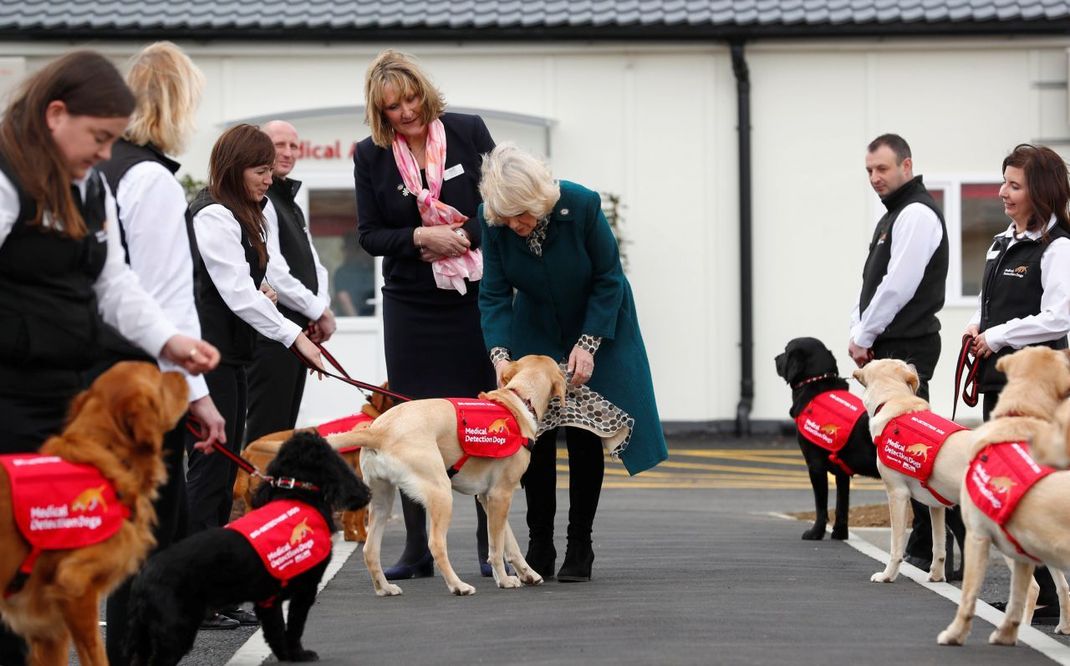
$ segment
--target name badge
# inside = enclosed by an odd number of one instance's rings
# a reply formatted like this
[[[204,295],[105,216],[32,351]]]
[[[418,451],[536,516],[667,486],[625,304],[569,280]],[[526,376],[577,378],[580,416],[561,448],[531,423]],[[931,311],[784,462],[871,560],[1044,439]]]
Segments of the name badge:
[[[455,177],[464,173],[464,169],[463,164],[459,163],[445,170],[443,176],[444,181],[449,180]]]

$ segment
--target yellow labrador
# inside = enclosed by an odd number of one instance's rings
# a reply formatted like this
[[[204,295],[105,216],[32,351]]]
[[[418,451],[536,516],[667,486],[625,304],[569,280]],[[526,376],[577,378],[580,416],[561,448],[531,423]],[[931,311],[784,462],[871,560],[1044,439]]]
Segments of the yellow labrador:
[[[962,594],[955,620],[937,637],[940,644],[963,645],[970,630],[978,593],[982,585],[987,566],[989,547],[994,544],[1012,567],[1011,593],[1003,622],[988,638],[991,644],[1014,645],[1024,610],[1030,613],[1036,599],[1036,587],[1031,577],[1036,561],[1021,552],[1008,536],[1012,535],[1022,549],[1048,566],[1059,593],[1061,618],[1056,633],[1070,633],[1070,600],[1063,571],[1070,567],[1070,471],[1058,471],[1043,478],[1024,496],[1002,529],[975,505],[967,491],[962,493],[963,518],[967,529]],[[1030,442],[1039,462],[1066,467],[1070,403],[1059,403],[1070,391],[1070,360],[1065,353],[1042,347],[1029,347],[999,360],[996,367],[1007,375],[1008,380],[990,420],[975,431],[975,441],[971,448],[971,458],[991,443],[1021,441]],[[964,474],[964,484],[970,481]]]
[[[929,581],[944,581],[945,549],[945,506],[918,480],[888,467],[878,459],[877,465],[888,495],[891,529],[890,559],[884,570],[871,575],[872,582],[893,582],[898,575],[904,554],[910,502],[911,497],[929,507],[932,525],[933,552]],[[929,410],[929,402],[915,395],[920,380],[914,368],[901,360],[883,359],[873,361],[854,371],[854,377],[864,386],[863,401],[869,414],[871,435],[875,438],[881,435],[889,421],[906,413]],[[927,485],[948,501],[958,504],[961,483],[967,464],[973,436],[967,429],[950,434],[937,453]]]
[[[525,446],[508,458],[470,458],[451,479],[446,470],[462,457],[463,452],[458,439],[457,416],[453,405],[445,399],[427,399],[401,403],[381,416],[366,430],[329,436],[332,446],[362,446],[361,465],[365,481],[373,492],[364,558],[378,596],[401,595],[401,587],[386,581],[380,561],[380,548],[386,520],[390,515],[397,487],[426,507],[430,523],[428,546],[451,593],[458,595],[475,594],[475,588],[459,579],[447,558],[446,535],[452,512],[452,490],[478,497],[488,516],[489,558],[498,588],[516,588],[523,583],[538,585],[543,579],[525,562],[507,519],[512,497],[529,462],[531,454]],[[504,388],[480,394],[480,398],[504,405],[516,418],[524,437],[532,439],[552,397],[565,398],[565,380],[555,360],[546,356],[527,356],[509,365],[502,375]],[[519,576],[507,576],[503,563],[503,554]]]

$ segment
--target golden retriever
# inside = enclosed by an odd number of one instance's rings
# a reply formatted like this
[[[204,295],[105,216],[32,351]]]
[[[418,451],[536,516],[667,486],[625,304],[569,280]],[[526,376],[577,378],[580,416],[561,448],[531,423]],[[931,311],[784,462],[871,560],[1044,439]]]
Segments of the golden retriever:
[[[430,519],[429,548],[450,592],[456,595],[474,595],[475,588],[459,579],[448,560],[446,535],[452,512],[452,490],[477,497],[488,515],[489,559],[498,588],[517,588],[523,583],[538,585],[543,579],[525,562],[507,519],[512,497],[529,462],[531,453],[524,446],[508,458],[470,458],[451,480],[446,469],[461,459],[463,452],[458,439],[457,415],[453,405],[445,399],[423,399],[400,404],[375,421],[369,429],[329,436],[332,446],[362,446],[361,468],[373,494],[368,539],[364,547],[364,557],[377,596],[401,595],[401,588],[387,581],[380,562],[380,548],[386,521],[391,511],[396,487],[426,507]],[[565,379],[552,357],[528,356],[508,365],[502,374],[503,388],[480,394],[480,398],[502,404],[516,417],[524,437],[532,439],[552,397],[565,398]],[[503,562],[503,554],[519,576],[507,576]]]
[[[99,600],[138,568],[154,542],[151,528],[156,519],[153,503],[157,486],[167,478],[161,457],[162,435],[173,428],[187,408],[187,385],[180,373],[161,373],[154,364],[127,361],[116,364],[73,400],[64,432],[47,440],[38,452],[93,466],[113,485],[119,499],[131,512],[116,534],[101,542],[77,549],[43,551],[21,589],[0,601],[0,611],[6,624],[29,642],[31,664],[68,664],[68,642],[73,637],[80,663],[97,666],[108,664],[98,625]],[[13,580],[31,549],[19,530],[14,517],[10,480],[5,468],[0,468],[0,570],[4,586]]]
[[[242,456],[255,466],[258,470],[265,470],[277,454],[282,444],[294,434],[295,430],[285,430],[266,435],[252,442],[243,449]],[[342,512],[343,533],[346,541],[365,542],[367,537],[368,508],[362,508],[354,511],[346,510]],[[235,501],[242,500],[244,505],[243,514],[250,510],[252,498],[260,482],[257,478],[251,476],[240,468],[233,487],[233,497]],[[373,392],[367,398],[367,404],[362,406],[361,413],[369,417],[373,420],[396,404],[394,399],[382,393]],[[362,477],[360,466],[360,449],[338,451],[358,476]],[[363,430],[370,426],[370,421],[356,423],[352,430]],[[389,388],[388,383],[383,383],[382,388]]]
[[[898,575],[904,554],[911,497],[929,507],[932,527],[933,553],[929,574],[929,581],[944,581],[945,549],[945,506],[918,480],[890,468],[878,459],[877,466],[887,492],[891,525],[890,559],[884,570],[871,575],[872,582],[893,582]],[[871,435],[875,438],[881,435],[889,421],[906,413],[929,410],[929,402],[915,395],[920,380],[913,367],[898,359],[882,359],[873,361],[854,371],[853,376],[864,386],[863,401],[869,414]],[[950,434],[937,453],[928,484],[941,497],[958,504],[962,477],[969,460],[969,452],[973,437],[971,431],[963,430]]]
[[[991,644],[1014,645],[1025,608],[1029,612],[1036,599],[1036,587],[1032,577],[1036,561],[1021,553],[1007,535],[1012,535],[1022,549],[1047,565],[1058,590],[1060,602],[1060,620],[1056,633],[1070,633],[1070,600],[1063,571],[1070,568],[1070,471],[1058,471],[1043,478],[1024,496],[1002,529],[980,510],[966,491],[962,493],[963,518],[967,529],[962,594],[955,620],[937,637],[940,644],[963,645],[970,630],[977,598],[987,567],[989,547],[994,544],[1012,567],[1011,591],[1003,623],[988,637]],[[999,360],[996,367],[1007,375],[1008,381],[988,422],[975,431],[975,439],[970,451],[971,459],[989,444],[1004,442],[1031,442],[1041,461],[1066,464],[1067,427],[1070,422],[1070,405],[1059,403],[1070,391],[1070,358],[1063,352],[1038,346],[1023,349]],[[970,480],[964,472],[963,485]]]

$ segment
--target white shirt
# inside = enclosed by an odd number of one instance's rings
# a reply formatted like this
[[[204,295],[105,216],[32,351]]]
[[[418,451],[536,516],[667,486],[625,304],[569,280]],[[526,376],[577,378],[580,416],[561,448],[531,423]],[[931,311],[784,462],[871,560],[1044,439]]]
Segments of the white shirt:
[[[311,321],[318,320],[329,307],[328,274],[320,261],[311,238],[307,224],[305,231],[316,269],[318,293],[313,293],[291,274],[290,268],[281,251],[278,228],[278,213],[269,198],[264,209],[266,239],[269,257],[266,276],[267,282],[277,291],[279,303],[306,316]]]
[[[1012,319],[1004,323],[992,326],[983,332],[988,346],[996,353],[1008,345],[1016,350],[1029,345],[1048,341],[1066,335],[1070,328],[1070,239],[1060,237],[1051,241],[1040,260],[1042,293],[1039,314]],[[1006,231],[996,237],[1003,236],[1012,238],[1008,248],[1018,242],[1014,237],[1014,226],[1013,221]],[[970,324],[979,324],[981,318],[980,295],[978,308],[970,320]],[[1024,236],[1034,240],[1041,237],[1041,231],[1026,231]],[[1052,228],[1056,222],[1053,214],[1046,229]]]
[[[241,240],[241,225],[227,208],[219,204],[211,204],[200,211],[192,218],[199,251],[209,275],[224,302],[232,312],[264,336],[290,347],[301,332],[301,328],[284,317],[267,296],[262,293],[252,281]]]
[[[130,266],[137,275],[144,289],[154,298],[166,315],[182,333],[194,338],[202,337],[194,298],[193,281],[193,266],[185,220],[186,201],[183,189],[169,170],[157,161],[144,161],[133,166],[123,175],[117,194],[118,209],[125,234]],[[190,376],[180,366],[161,360],[161,369],[178,371],[186,375],[191,402],[209,394],[204,376]]]
[[[930,260],[943,239],[943,230],[938,217],[933,210],[921,203],[913,203],[905,206],[894,222],[889,259],[886,275],[878,286],[864,313],[860,315],[857,303],[851,314],[851,341],[863,348],[871,348],[876,338],[889,326],[898,313],[914,296]]]
[[[92,285],[98,301],[98,308],[105,322],[114,327],[126,338],[154,357],[158,357],[167,340],[180,332],[154,300],[141,286],[136,275],[126,264],[117,221],[116,204],[110,190],[106,186],[105,214],[105,228],[107,235],[107,257],[103,268]],[[0,171],[0,246],[5,242],[13,227],[20,209],[17,191],[7,176]],[[76,182],[84,199],[85,193],[85,179]]]

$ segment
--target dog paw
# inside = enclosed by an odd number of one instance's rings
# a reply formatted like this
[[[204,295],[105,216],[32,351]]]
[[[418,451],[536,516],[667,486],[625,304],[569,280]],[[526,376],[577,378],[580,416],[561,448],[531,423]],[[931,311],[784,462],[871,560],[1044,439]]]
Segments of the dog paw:
[[[402,594],[402,590],[398,585],[387,583],[387,584],[376,590],[376,595],[380,597],[394,596],[398,596]]]
[[[802,538],[804,540],[823,540],[825,533],[825,526],[815,526],[803,533]]]
[[[871,577],[869,581],[879,583],[889,583],[894,582],[896,576],[892,576],[883,571],[875,573]]]
[[[989,644],[994,645],[1013,646],[1016,644],[1017,632],[1017,625],[1005,626],[1002,625],[991,633],[988,640]]]
[[[849,538],[848,529],[845,527],[842,528],[838,527],[834,527],[831,534],[831,538],[834,540],[846,540]]]
[[[498,589],[512,589],[521,587],[521,580],[516,576],[506,576],[497,582]]]
[[[457,586],[449,588],[451,593],[457,596],[467,596],[474,595],[476,591],[475,587],[462,581]]]
[[[1054,633],[1062,635],[1070,635],[1070,626],[1061,624],[1055,628]]]
[[[938,636],[937,642],[941,645],[960,646],[964,644],[963,638],[955,634],[949,630],[943,630]]]
[[[543,577],[533,570],[530,570],[530,574],[521,574],[520,579],[524,584],[533,586],[537,585],[541,585],[544,581]]]

